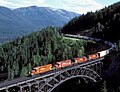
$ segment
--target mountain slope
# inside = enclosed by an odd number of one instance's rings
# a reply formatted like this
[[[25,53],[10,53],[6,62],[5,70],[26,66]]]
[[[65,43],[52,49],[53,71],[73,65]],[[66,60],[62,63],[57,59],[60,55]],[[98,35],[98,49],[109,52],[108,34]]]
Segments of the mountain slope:
[[[5,7],[0,7],[0,40],[12,39],[13,38],[16,36],[21,35],[25,33],[26,33],[26,29],[32,29],[32,28],[28,22],[23,18],[11,10]]]
[[[78,16],[78,14],[71,12],[70,12],[63,10],[53,10],[52,8],[46,7],[42,7],[33,6],[29,7],[19,8],[14,10],[15,12],[23,17],[33,25],[36,27],[34,28],[39,28],[49,26],[53,25],[51,26],[63,26],[63,24],[67,22],[71,19],[76,16]]]
[[[119,33],[118,35],[120,28],[120,2],[118,2],[114,4],[107,7],[105,7],[105,8],[95,12],[89,12],[85,15],[80,16],[76,18],[75,18],[72,20],[60,30],[64,33],[66,33],[79,34],[89,36],[91,36],[107,40],[117,42],[120,38]]]
[[[4,42],[4,41],[16,38],[18,36],[24,35],[30,33],[34,31],[36,31],[44,27],[51,26],[62,26],[67,22],[74,17],[80,15],[72,12],[71,12],[63,10],[55,10],[51,8],[47,7],[41,7],[33,6],[21,8],[16,9],[12,10],[8,8],[0,6],[0,42]]]

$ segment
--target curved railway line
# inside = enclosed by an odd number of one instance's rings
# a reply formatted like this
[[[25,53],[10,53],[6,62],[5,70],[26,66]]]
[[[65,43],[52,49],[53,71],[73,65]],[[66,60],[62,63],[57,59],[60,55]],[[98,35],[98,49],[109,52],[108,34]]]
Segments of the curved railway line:
[[[105,41],[100,39],[89,37],[77,35],[63,34],[63,36],[71,38],[75,38],[79,39],[90,40],[97,42],[99,42],[107,45],[111,47],[110,48],[100,51],[97,52],[93,54],[88,55],[85,60],[87,62],[88,61],[89,62],[93,60],[93,61],[104,57],[112,52],[112,51],[115,47],[116,46],[112,43],[108,41]],[[26,82],[31,81],[35,79],[40,79],[41,77],[41,79],[51,76],[53,76],[54,73],[59,72],[59,70],[50,70],[48,73],[48,71],[40,75],[36,75],[31,77],[25,77],[14,79],[10,81],[5,81],[1,83],[0,84],[0,91],[7,89],[12,87],[17,86],[21,84],[26,83]],[[77,62],[77,59],[76,60]]]

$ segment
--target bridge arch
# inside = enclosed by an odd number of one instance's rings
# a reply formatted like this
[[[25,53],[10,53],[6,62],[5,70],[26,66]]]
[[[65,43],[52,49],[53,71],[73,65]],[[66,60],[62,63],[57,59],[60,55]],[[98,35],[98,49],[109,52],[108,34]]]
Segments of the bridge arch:
[[[70,80],[70,79],[79,77],[82,78],[86,78],[92,80],[94,82],[98,82],[102,80],[100,76],[93,70],[88,68],[82,67],[75,67],[77,68],[72,68],[67,70],[58,72],[53,76],[49,79],[47,80],[46,81],[45,85],[40,88],[39,91],[40,92],[51,92],[52,91],[61,84],[68,80]]]

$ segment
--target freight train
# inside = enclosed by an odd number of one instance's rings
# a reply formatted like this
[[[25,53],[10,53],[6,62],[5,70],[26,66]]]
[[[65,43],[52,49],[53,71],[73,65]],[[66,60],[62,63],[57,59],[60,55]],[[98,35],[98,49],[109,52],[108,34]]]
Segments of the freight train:
[[[63,34],[63,36],[71,38],[75,38],[79,39],[90,40],[98,42],[102,42],[102,43],[107,45],[111,47],[110,48],[105,50],[94,53],[86,56],[83,56],[79,58],[74,58],[69,60],[65,60],[57,62],[53,65],[54,64],[49,64],[42,66],[35,67],[31,70],[33,71],[30,71],[29,75],[32,76],[38,74],[44,73],[52,70],[60,69],[65,67],[70,66],[74,64],[82,63],[83,62],[87,62],[91,60],[97,59],[105,56],[109,54],[115,47],[116,46],[112,43],[108,41],[105,41],[100,39],[89,37],[77,35]]]

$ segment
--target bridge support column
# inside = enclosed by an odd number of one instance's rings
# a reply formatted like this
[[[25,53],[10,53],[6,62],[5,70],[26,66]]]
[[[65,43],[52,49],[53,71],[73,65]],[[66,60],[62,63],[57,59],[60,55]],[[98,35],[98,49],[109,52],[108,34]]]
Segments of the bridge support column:
[[[39,83],[41,82],[37,81],[36,82],[36,83],[38,87],[37,89],[39,89],[37,91],[39,92],[40,87]]]
[[[20,87],[20,92],[23,92],[23,87]]]
[[[102,60],[100,63],[96,64],[96,70],[95,70],[101,77],[103,63],[102,64]]]
[[[6,92],[9,92],[8,88],[7,90],[6,88]]]
[[[29,92],[33,92],[31,90],[31,84],[28,84],[29,88]]]
[[[27,83],[29,88],[29,92],[33,92],[31,90],[31,84],[29,83]]]

